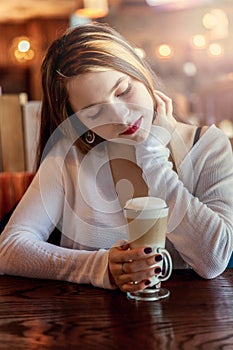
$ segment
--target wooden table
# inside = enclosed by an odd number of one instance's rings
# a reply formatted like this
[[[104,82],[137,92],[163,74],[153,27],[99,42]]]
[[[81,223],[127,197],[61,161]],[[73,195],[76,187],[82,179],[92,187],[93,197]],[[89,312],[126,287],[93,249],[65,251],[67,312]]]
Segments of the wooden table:
[[[225,273],[213,280],[204,280],[191,271],[176,271],[168,281],[162,284],[172,292],[168,300],[160,302],[136,302],[128,300],[125,294],[119,291],[104,290],[85,285],[80,285],[64,282],[30,279],[6,276],[0,276],[0,349],[22,350],[47,349],[62,349],[129,350],[154,349],[159,350],[176,349],[183,350],[202,349],[200,350],[220,349],[229,350],[233,349],[233,269],[228,269]]]

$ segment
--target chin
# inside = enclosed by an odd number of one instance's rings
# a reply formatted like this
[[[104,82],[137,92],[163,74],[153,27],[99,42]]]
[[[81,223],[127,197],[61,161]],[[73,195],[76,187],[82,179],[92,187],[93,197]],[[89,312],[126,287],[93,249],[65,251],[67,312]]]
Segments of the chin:
[[[143,142],[147,139],[149,135],[149,131],[145,130],[139,130],[141,131],[136,134],[138,135],[135,135],[134,141],[139,144]]]

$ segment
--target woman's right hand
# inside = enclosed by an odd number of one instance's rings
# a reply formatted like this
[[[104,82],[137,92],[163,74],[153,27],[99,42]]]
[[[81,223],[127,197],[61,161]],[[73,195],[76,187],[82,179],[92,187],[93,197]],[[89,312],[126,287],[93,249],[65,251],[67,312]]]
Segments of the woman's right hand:
[[[154,95],[156,103],[155,109],[157,114],[155,120],[153,124],[156,125],[163,127],[169,131],[171,135],[176,128],[177,126],[177,122],[173,115],[173,104],[172,99],[160,91],[156,90],[155,89],[154,94]]]
[[[109,252],[109,267],[110,281],[114,284],[124,292],[135,292],[144,289],[150,285],[151,281],[150,279],[157,274],[161,273],[161,268],[155,264],[162,260],[162,256],[159,254],[152,254],[152,250],[151,247],[130,249],[129,244],[127,244],[117,247],[112,247]]]

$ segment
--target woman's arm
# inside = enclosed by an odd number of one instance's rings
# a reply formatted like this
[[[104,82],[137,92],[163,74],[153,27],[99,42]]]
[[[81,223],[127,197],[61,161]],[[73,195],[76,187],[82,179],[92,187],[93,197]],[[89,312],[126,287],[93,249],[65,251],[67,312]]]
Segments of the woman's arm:
[[[64,280],[79,283],[90,283],[96,286],[106,288],[112,288],[108,274],[108,251],[103,249],[96,251],[84,251],[59,247],[46,242],[55,225],[62,219],[64,200],[64,192],[62,174],[57,160],[47,158],[44,162],[29,188],[19,204],[4,231],[0,237],[0,273],[4,274],[17,275],[29,277],[53,279]]]
[[[169,135],[164,128],[156,126],[152,126],[152,133],[148,139],[142,144],[136,146],[136,156],[138,165],[142,168],[144,174],[144,178],[148,185],[150,195],[163,198],[167,203],[170,209],[168,231],[169,229],[168,237],[185,261],[201,276],[207,278],[212,278],[223,272],[226,267],[232,252],[233,240],[233,222],[232,218],[233,202],[233,159],[230,144],[224,134],[216,128],[216,137],[210,141],[205,153],[202,154],[200,159],[199,168],[184,169],[185,176],[192,182],[192,191],[180,181],[177,174],[172,170],[172,165],[168,160],[169,152],[166,146],[169,141]]]

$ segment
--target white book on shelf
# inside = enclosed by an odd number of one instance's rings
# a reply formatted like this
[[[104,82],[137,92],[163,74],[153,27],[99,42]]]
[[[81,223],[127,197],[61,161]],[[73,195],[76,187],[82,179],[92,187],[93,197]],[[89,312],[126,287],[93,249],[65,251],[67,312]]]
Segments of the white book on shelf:
[[[36,155],[39,137],[40,118],[41,106],[41,101],[27,101],[23,106],[23,113],[24,135],[25,155],[26,167],[26,171],[32,172],[35,171],[35,167]]]

